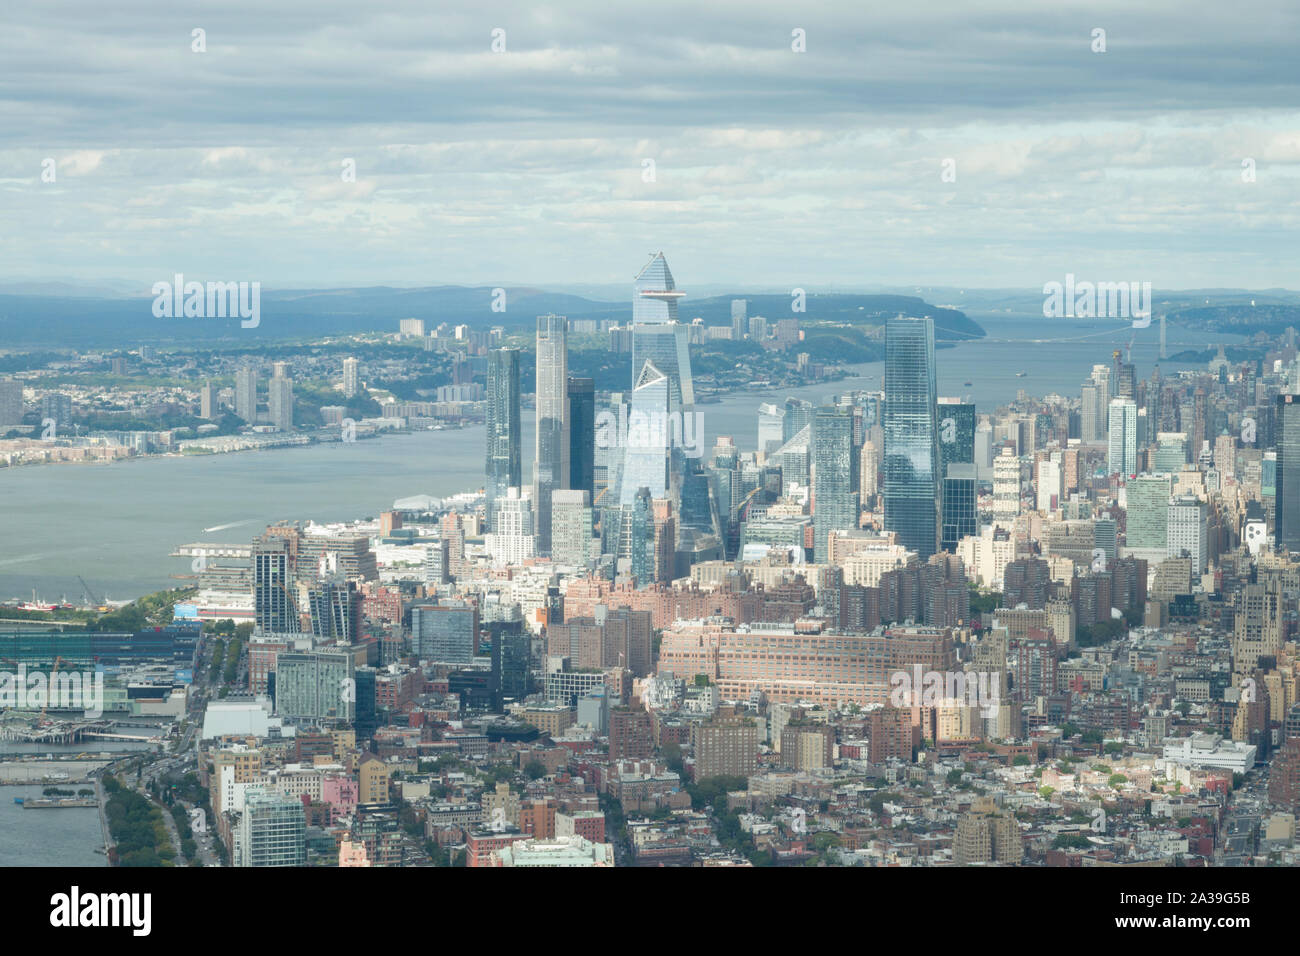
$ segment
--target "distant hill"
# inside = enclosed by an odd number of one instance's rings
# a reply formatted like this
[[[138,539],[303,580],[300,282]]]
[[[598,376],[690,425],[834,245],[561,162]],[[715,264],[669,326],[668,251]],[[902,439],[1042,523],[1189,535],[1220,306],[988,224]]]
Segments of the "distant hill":
[[[242,329],[237,318],[155,318],[152,297],[125,298],[0,294],[0,347],[124,348],[147,344],[192,344],[197,342],[279,340],[374,331],[396,331],[400,318],[423,318],[430,328],[444,322],[482,328],[498,324],[516,330],[531,328],[536,316],[552,312],[578,318],[629,320],[631,302],[612,303],[527,287],[506,288],[504,312],[492,312],[493,288],[443,286],[414,289],[382,287],[323,290],[263,290],[261,297],[261,316],[258,328]],[[749,316],[763,315],[773,322],[782,317],[836,321],[854,325],[879,324],[895,314],[934,316],[937,339],[953,341],[982,337],[985,331],[960,311],[934,306],[918,298],[894,295],[808,294],[805,313],[792,313],[790,296],[741,294],[682,301],[680,315],[687,322],[699,315],[709,325],[729,324],[732,298],[747,298]]]

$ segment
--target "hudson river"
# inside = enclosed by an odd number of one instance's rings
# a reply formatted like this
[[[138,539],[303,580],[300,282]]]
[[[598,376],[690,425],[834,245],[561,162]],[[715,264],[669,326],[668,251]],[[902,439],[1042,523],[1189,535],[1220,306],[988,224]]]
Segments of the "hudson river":
[[[0,598],[31,598],[34,589],[44,600],[84,600],[79,575],[99,597],[123,600],[179,584],[171,575],[189,573],[188,561],[168,556],[178,545],[196,541],[247,542],[268,523],[282,519],[344,520],[375,515],[401,498],[424,494],[441,497],[482,486],[485,436],[481,427],[386,436],[379,439],[200,457],[151,458],[105,465],[24,466],[0,470]],[[939,395],[973,397],[981,413],[1014,399],[1018,390],[1041,396],[1054,391],[1075,396],[1094,364],[1110,364],[1112,349],[1124,346],[1134,333],[1118,320],[1086,322],[972,313],[994,340],[1016,339],[1015,345],[977,340],[937,351]],[[757,405],[794,395],[818,402],[846,389],[880,389],[883,362],[856,366],[852,379],[791,389],[735,391],[719,404],[700,404],[707,453],[717,435],[732,435],[743,450],[755,448]],[[1158,328],[1137,331],[1133,351],[1139,377],[1148,377],[1158,353]],[[1210,336],[1169,328],[1169,352],[1218,342],[1235,343],[1240,336]],[[528,481],[534,440],[532,412],[524,410],[523,467]],[[1179,366],[1165,361],[1161,372],[1172,373]],[[1033,343],[1048,336],[1075,340]]]

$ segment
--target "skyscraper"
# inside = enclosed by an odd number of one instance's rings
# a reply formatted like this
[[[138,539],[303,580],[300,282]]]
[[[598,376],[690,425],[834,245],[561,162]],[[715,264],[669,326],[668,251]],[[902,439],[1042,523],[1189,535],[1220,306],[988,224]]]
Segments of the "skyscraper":
[[[646,361],[650,359],[669,381],[670,411],[689,410],[694,406],[693,384],[689,354],[689,328],[677,320],[677,301],[686,294],[676,290],[675,283],[662,252],[652,257],[634,280],[632,331],[633,335],[633,386],[638,379]]]
[[[595,399],[594,380],[588,377],[569,377],[568,382],[570,434],[570,473],[569,488],[594,494]]]
[[[976,420],[976,409],[974,404],[950,397],[940,397],[937,401],[937,425],[939,434],[940,474],[946,476],[946,466],[951,463],[974,463]]]
[[[275,363],[275,375],[268,381],[268,393],[269,415],[272,424],[282,431],[287,431],[293,429],[294,396],[292,379],[288,375],[285,363]]]
[[[1133,400],[1123,398],[1117,398],[1111,401],[1109,411],[1109,443],[1108,472],[1126,477],[1138,471],[1137,458],[1137,407]]]
[[[955,554],[960,539],[978,534],[977,489],[976,469],[974,464],[955,462],[947,466],[943,484],[942,519],[940,546],[942,550]]]
[[[858,462],[853,442],[854,409],[850,406],[824,406],[817,409],[812,424],[813,458],[813,492],[814,562],[821,564],[827,563],[830,532],[840,530],[856,530],[859,525],[859,497],[856,491]]]
[[[505,496],[507,488],[518,488],[522,486],[521,452],[520,351],[511,347],[490,351],[488,358],[486,409],[486,479],[485,489],[486,511],[489,528],[493,525],[494,501]]]
[[[669,426],[670,380],[651,360],[646,360],[632,394],[625,439],[626,451],[619,501],[624,506],[632,504],[638,491],[648,487],[651,498],[662,498],[668,495],[671,486],[669,473],[671,430]]]
[[[897,317],[886,323],[885,407],[884,412],[884,522],[886,530],[898,532],[901,544],[925,560],[937,550],[940,529],[939,462],[936,405],[937,400],[933,321],[930,317],[918,318]]]
[[[747,324],[747,300],[741,299],[733,299],[730,306],[731,310],[731,318],[732,340],[743,340]]]
[[[1166,474],[1143,474],[1127,482],[1125,487],[1126,503],[1126,554],[1157,563],[1167,555],[1169,505],[1172,487],[1170,476]]]
[[[343,394],[350,399],[357,394],[359,387],[359,364],[357,359],[353,357],[343,359]]]
[[[567,318],[551,314],[537,317],[536,348],[536,449],[533,502],[537,517],[535,524],[538,554],[549,556],[551,549],[551,522],[552,492],[557,489],[567,489],[570,477],[570,427],[568,393],[567,346]]]
[[[258,376],[256,369],[250,366],[246,366],[236,370],[236,386],[235,390],[236,408],[236,415],[251,425],[256,422]]]
[[[253,556],[255,624],[259,630],[267,632],[298,632],[299,622],[290,591],[293,575],[291,544],[283,538],[265,537],[254,542]]]
[[[1285,552],[1300,552],[1300,396],[1293,394],[1278,395],[1276,417],[1277,459],[1275,469],[1275,509],[1278,549]]]

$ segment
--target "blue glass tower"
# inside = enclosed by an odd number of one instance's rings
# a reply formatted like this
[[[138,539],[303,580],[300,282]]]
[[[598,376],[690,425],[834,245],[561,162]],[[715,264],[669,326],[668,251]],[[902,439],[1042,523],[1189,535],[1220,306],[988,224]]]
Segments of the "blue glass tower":
[[[899,542],[924,560],[936,552],[940,530],[939,457],[936,412],[937,395],[933,321],[930,317],[914,318],[899,317],[887,321],[886,328],[883,489],[885,529],[898,532]]]

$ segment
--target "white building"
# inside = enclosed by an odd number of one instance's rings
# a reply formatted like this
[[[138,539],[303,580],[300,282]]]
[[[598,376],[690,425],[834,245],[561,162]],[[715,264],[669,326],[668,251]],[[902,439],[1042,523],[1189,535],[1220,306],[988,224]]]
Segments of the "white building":
[[[534,516],[531,506],[531,496],[516,487],[507,489],[506,498],[498,498],[495,503],[495,526],[493,532],[485,535],[485,547],[497,566],[518,566],[535,556]]]
[[[1244,774],[1254,766],[1257,748],[1247,743],[1227,740],[1212,734],[1195,734],[1189,737],[1164,739],[1163,760],[1167,763],[1195,769],[1219,769]]]

